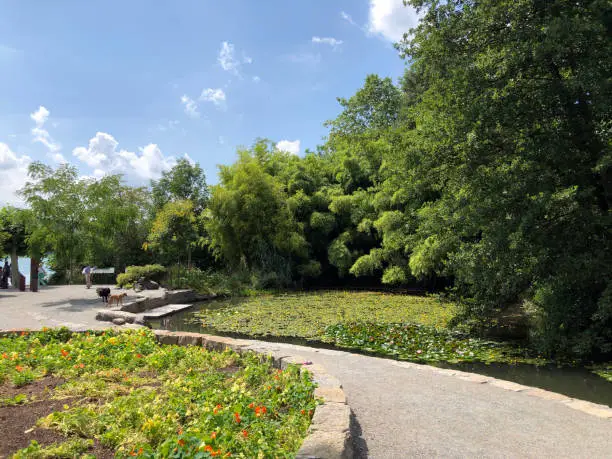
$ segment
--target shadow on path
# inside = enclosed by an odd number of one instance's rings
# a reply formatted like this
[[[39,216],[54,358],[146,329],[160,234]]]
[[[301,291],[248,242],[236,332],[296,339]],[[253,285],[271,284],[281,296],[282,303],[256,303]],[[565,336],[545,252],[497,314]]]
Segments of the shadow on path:
[[[90,310],[96,306],[100,307],[104,307],[104,303],[99,299],[79,299],[77,300],[65,299],[51,302],[41,303],[39,307],[48,308],[57,307],[57,309],[73,312],[81,312]]]
[[[368,459],[368,448],[366,440],[363,438],[363,434],[361,426],[358,421],[354,413],[351,410],[350,423],[350,427],[351,435],[353,446],[353,459]]]

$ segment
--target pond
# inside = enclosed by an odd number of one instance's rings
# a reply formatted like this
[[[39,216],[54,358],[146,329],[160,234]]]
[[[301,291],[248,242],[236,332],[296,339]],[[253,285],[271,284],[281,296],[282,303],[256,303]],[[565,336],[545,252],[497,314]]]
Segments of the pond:
[[[590,401],[612,407],[612,383],[582,367],[558,367],[554,365],[540,366],[521,364],[494,364],[477,363],[452,364],[442,363],[436,365],[440,367],[476,373],[514,382],[528,386],[538,387],[550,391],[563,394],[573,398]],[[237,333],[222,333],[210,327],[203,327],[194,315],[200,309],[215,309],[225,307],[227,303],[221,302],[195,304],[194,308],[150,322],[154,329],[164,329],[172,331],[184,331],[206,333],[237,338],[253,338]],[[303,338],[264,336],[255,339],[330,349],[344,350],[331,344],[308,340]],[[372,354],[351,349],[351,352]]]

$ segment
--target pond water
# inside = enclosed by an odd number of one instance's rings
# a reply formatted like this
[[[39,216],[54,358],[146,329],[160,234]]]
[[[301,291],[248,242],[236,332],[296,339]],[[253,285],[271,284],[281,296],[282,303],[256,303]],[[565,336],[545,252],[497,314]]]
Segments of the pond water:
[[[438,363],[439,367],[476,373],[539,388],[566,395],[578,399],[585,400],[612,407],[612,383],[583,368],[575,367],[540,366],[521,364],[514,365],[508,364],[494,364],[474,363],[454,364]],[[237,338],[250,338],[250,337],[235,333],[221,333],[209,327],[203,327],[197,320],[194,313],[201,309],[210,309],[223,308],[228,303],[220,302],[195,304],[194,308],[150,322],[154,329],[164,329],[172,331],[184,331],[206,333]],[[344,350],[331,344],[307,340],[302,338],[263,336],[256,339],[322,348]],[[370,355],[372,354],[356,350],[350,351]],[[389,358],[385,356],[378,357]]]

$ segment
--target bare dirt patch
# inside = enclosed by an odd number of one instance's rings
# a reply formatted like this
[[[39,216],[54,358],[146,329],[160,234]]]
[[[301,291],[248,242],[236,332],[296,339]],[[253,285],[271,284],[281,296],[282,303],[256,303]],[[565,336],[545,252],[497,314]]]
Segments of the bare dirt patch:
[[[37,421],[53,412],[62,410],[64,404],[75,399],[51,400],[50,396],[54,388],[66,381],[62,378],[46,377],[42,379],[21,387],[16,387],[6,384],[0,386],[0,397],[4,398],[13,397],[19,394],[27,395],[29,402],[16,406],[0,406],[0,432],[2,436],[0,443],[0,459],[8,457],[18,450],[27,447],[33,439],[43,446],[48,446],[54,443],[62,443],[68,439],[57,431],[35,427]],[[88,452],[99,458],[114,458],[114,452],[96,442]]]
[[[15,395],[23,394],[27,396],[28,400],[35,399],[40,399],[47,398],[47,395],[56,387],[64,383],[65,379],[52,376],[48,376],[24,386],[16,387],[9,383],[0,384],[0,398],[11,398],[17,396]]]

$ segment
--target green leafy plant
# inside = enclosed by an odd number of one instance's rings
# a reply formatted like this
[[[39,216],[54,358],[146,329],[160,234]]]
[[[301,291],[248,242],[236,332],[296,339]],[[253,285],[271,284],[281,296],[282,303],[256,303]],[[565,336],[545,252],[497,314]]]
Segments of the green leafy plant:
[[[167,271],[165,267],[157,264],[152,265],[138,266],[130,266],[126,267],[125,273],[122,273],[117,276],[117,285],[120,287],[125,287],[128,285],[132,285],[141,278],[158,282],[162,280]]]
[[[63,408],[37,421],[40,427],[56,430],[68,438],[65,442],[46,447],[34,443],[17,453],[17,457],[73,457],[86,453],[94,440],[120,457],[207,457],[211,456],[284,457],[294,455],[306,433],[317,402],[314,398],[314,384],[306,373],[293,365],[282,371],[274,368],[271,360],[253,353],[240,355],[232,351],[212,352],[200,347],[161,346],[149,330],[120,333],[109,331],[64,335],[65,331],[48,331],[0,338],[0,374],[10,381],[28,369],[36,380],[50,374],[66,380],[48,396],[67,400]]]

